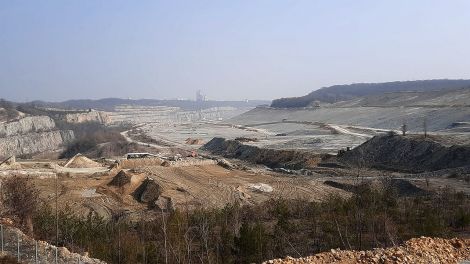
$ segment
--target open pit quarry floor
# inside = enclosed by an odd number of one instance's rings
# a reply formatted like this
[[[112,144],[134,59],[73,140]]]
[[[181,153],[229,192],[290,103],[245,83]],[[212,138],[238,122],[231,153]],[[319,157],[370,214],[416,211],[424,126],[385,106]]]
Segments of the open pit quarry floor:
[[[406,174],[364,170],[360,171],[361,177],[356,177],[356,171],[333,168],[318,168],[309,176],[284,174],[270,171],[264,166],[250,164],[233,160],[229,161],[243,169],[227,169],[211,163],[206,159],[208,165],[191,165],[192,162],[199,162],[193,164],[203,164],[201,159],[186,158],[182,161],[174,163],[169,167],[159,165],[145,166],[124,169],[131,182],[121,187],[108,185],[120,170],[115,168],[110,170],[106,167],[92,168],[63,168],[56,163],[64,164],[64,161],[17,161],[21,168],[0,171],[3,176],[13,176],[25,171],[33,180],[40,193],[40,199],[55,207],[56,190],[58,194],[58,205],[60,209],[69,209],[77,214],[85,216],[92,212],[107,218],[119,213],[129,220],[137,220],[143,217],[150,219],[156,215],[156,210],[149,209],[148,204],[140,202],[136,199],[134,193],[142,184],[146,178],[152,179],[161,189],[160,197],[171,200],[172,207],[182,210],[198,208],[220,208],[232,203],[238,203],[247,205],[260,203],[275,198],[295,199],[300,198],[319,202],[333,193],[347,198],[353,193],[341,185],[354,185],[364,181],[380,182],[389,178],[402,179],[398,184],[405,193],[442,190],[448,187],[470,194],[470,184],[460,179],[439,178],[427,178]]]
[[[110,170],[105,167],[91,168],[65,168],[58,165],[59,161],[29,161],[17,161],[20,167],[15,169],[5,169],[0,172],[5,176],[15,176],[21,172],[25,175],[29,175],[40,192],[40,198],[52,206],[55,205],[56,190],[58,194],[58,204],[61,209],[69,208],[74,212],[84,216],[91,212],[95,212],[104,217],[111,217],[114,213],[123,212],[130,219],[136,219],[146,213],[152,214],[147,205],[136,200],[133,194],[146,178],[151,178],[159,185],[162,191],[160,196],[170,198],[174,207],[182,210],[200,207],[209,208],[219,208],[231,203],[254,204],[273,198],[281,197],[294,199],[301,198],[318,201],[331,194],[350,195],[345,191],[323,184],[324,179],[320,178],[286,175],[257,169],[245,171],[236,169],[230,170],[217,165],[191,165],[191,161],[180,161],[185,166],[178,166],[178,162],[170,167],[157,166],[137,166],[136,168],[123,170],[130,176],[130,183],[120,188],[108,185],[120,170],[114,169]],[[258,186],[267,186],[273,190],[264,190]]]
[[[325,124],[326,123],[292,122],[277,122],[250,124],[246,126],[212,122],[195,122],[193,123],[182,123],[163,126],[161,124],[153,123],[140,125],[139,129],[148,136],[166,143],[164,147],[170,146],[193,150],[198,149],[201,145],[206,143],[215,137],[220,137],[228,139],[243,138],[253,139],[253,141],[245,143],[252,145],[265,148],[280,149],[301,149],[321,153],[335,153],[340,149],[347,147],[354,147],[364,142],[375,134],[377,131],[358,132],[342,126]],[[192,145],[186,143],[188,138],[193,139],[199,139],[202,144]]]

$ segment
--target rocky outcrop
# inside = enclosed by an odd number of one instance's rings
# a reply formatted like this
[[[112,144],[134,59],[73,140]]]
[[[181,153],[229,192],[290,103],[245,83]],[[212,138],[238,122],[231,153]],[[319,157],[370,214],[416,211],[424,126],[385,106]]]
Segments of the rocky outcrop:
[[[103,124],[107,124],[111,122],[111,118],[106,113],[99,111],[92,111],[94,110],[84,113],[72,113],[66,114],[63,116],[63,120],[69,123],[76,123],[93,122],[97,122]]]
[[[108,185],[112,186],[121,187],[127,184],[131,183],[131,175],[128,175],[124,170],[120,170],[113,178],[108,184]]]
[[[444,169],[461,167],[470,165],[470,146],[464,145],[445,146],[428,138],[408,136],[405,137],[391,134],[376,136],[359,146],[338,156],[339,161],[350,166],[372,167],[398,171],[417,172],[434,171]]]
[[[32,154],[47,151],[56,150],[69,143],[74,139],[74,132],[69,130],[58,131],[54,120],[47,116],[31,116],[22,118],[16,121],[0,124],[0,156],[6,157],[14,155]]]
[[[0,156],[4,156],[19,155],[36,153],[53,150],[57,150],[64,145],[70,142],[74,139],[73,131],[68,130],[64,131],[53,131],[37,133],[31,133],[23,135],[12,136],[3,138],[0,138]]]
[[[0,124],[0,137],[8,137],[12,136],[21,135],[33,132],[38,132],[49,131],[55,129],[55,123],[50,117],[44,116],[34,116],[30,117],[26,117],[21,119],[17,121]]]
[[[135,199],[140,202],[149,204],[153,203],[158,199],[162,192],[162,188],[159,184],[155,182],[155,180],[151,178],[146,178],[142,183],[134,192],[133,194]]]

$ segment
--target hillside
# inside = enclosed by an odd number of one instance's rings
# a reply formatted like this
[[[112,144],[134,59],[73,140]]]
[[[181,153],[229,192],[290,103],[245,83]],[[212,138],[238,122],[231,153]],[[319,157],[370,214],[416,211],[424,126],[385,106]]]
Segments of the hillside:
[[[351,100],[339,102],[330,105],[327,107],[372,107],[376,106],[381,107],[442,107],[451,106],[455,107],[462,106],[470,107],[470,87],[468,88],[464,88],[452,90],[428,91],[411,91],[393,92],[374,95],[370,95],[356,98]]]
[[[281,167],[291,169],[311,168],[317,165],[321,160],[321,156],[304,151],[292,150],[280,150],[261,148],[254,146],[243,144],[236,140],[227,140],[223,138],[215,137],[201,148],[214,154],[221,155],[228,158],[235,158],[248,161],[259,164],[263,164],[270,167],[275,168]]]
[[[267,104],[270,102],[261,100],[239,101],[215,101],[211,100],[199,102],[188,100],[169,100],[147,99],[139,99],[135,100],[131,99],[111,98],[105,98],[96,100],[89,99],[77,100],[70,100],[62,102],[45,102],[39,101],[31,102],[35,105],[43,107],[50,107],[68,109],[95,109],[105,111],[114,111],[116,106],[124,105],[145,106],[156,106],[179,107],[184,110],[193,110],[206,109],[216,107],[225,107],[248,108],[263,104]]]
[[[465,166],[470,166],[470,146],[466,145],[461,145],[445,146],[429,137],[425,139],[421,136],[407,136],[405,137],[397,135],[381,135],[374,137],[351,151],[346,152],[338,157],[338,161],[354,166],[361,166],[412,172],[432,171]]]
[[[4,122],[16,119],[17,118],[21,115],[20,114],[16,109],[15,105],[12,103],[2,99],[0,99],[0,122]]]
[[[410,131],[415,132],[421,132],[423,128],[423,117],[426,117],[429,131],[441,131],[456,127],[462,126],[466,127],[467,123],[470,119],[470,107],[385,107],[381,106],[369,107],[325,107],[296,109],[258,107],[231,119],[230,123],[250,126],[270,122],[279,122],[286,121],[293,122],[315,122],[348,126],[356,126],[389,130],[399,130],[404,121],[406,122]]]
[[[386,93],[407,91],[424,92],[446,90],[451,90],[470,87],[470,80],[448,80],[431,80],[409,81],[397,82],[375,83],[361,83],[346,85],[336,85],[319,89],[312,92],[304,96],[289,98],[284,98],[273,100],[271,106],[277,108],[293,108],[306,107],[317,101],[327,103],[332,103],[351,100],[359,97],[377,95]]]

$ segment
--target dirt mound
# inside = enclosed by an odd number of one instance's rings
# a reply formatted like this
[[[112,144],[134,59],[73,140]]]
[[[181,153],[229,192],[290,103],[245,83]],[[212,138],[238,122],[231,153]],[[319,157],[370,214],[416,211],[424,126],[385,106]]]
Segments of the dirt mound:
[[[187,138],[186,140],[186,144],[193,145],[202,145],[204,143],[202,139],[192,138]]]
[[[162,188],[152,179],[150,178],[146,178],[139,187],[135,190],[133,194],[135,199],[140,202],[145,203],[154,203],[158,199],[162,192]]]
[[[223,156],[227,158],[235,158],[265,165],[274,168],[284,167],[290,169],[298,169],[315,167],[322,159],[322,155],[296,150],[283,150],[259,148],[258,146],[245,145],[235,140],[227,140],[223,138],[215,137],[201,148],[215,154]]]
[[[399,196],[417,196],[428,195],[430,192],[418,187],[410,182],[410,181],[402,179],[392,179],[391,182],[391,186],[397,190]]]
[[[68,161],[64,166],[64,167],[71,168],[92,168],[101,167],[103,166],[99,163],[94,161],[79,153],[80,154],[77,154]]]
[[[132,176],[127,173],[123,170],[122,170],[118,172],[108,184],[109,185],[114,186],[121,187],[125,185],[130,183],[131,181]]]
[[[393,188],[396,192],[398,196],[420,196],[429,194],[429,192],[423,189],[418,187],[409,181],[404,179],[391,179],[385,188],[389,187]],[[356,193],[361,190],[361,184],[357,185],[328,180],[323,182],[326,185],[343,190],[354,193]]]
[[[264,262],[265,263],[283,264],[306,263],[397,263],[459,263],[460,261],[470,259],[470,239],[446,239],[422,237],[410,239],[401,246],[384,249],[380,248],[368,251],[356,251],[336,250],[332,249],[330,252],[322,253],[307,257],[297,259],[289,257],[282,259],[277,259]]]
[[[418,172],[431,171],[466,166],[470,165],[470,146],[466,145],[457,145],[449,147],[440,144],[428,138],[408,137],[391,134],[376,136],[359,146],[338,156],[339,161],[351,166],[365,166],[398,171]]]

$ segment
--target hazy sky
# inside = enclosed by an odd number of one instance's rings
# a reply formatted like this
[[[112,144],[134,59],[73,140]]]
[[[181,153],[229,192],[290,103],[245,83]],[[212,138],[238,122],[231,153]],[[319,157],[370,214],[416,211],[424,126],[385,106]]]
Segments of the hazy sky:
[[[95,0],[19,1],[0,0],[0,97],[20,101],[41,99],[53,101],[76,98],[130,97],[135,98],[194,98],[196,89],[202,89],[210,99],[271,99],[281,97],[303,95],[320,87],[336,84],[441,78],[470,78],[470,1],[466,0],[393,0],[388,1],[334,0],[277,1],[235,0],[140,1]]]

